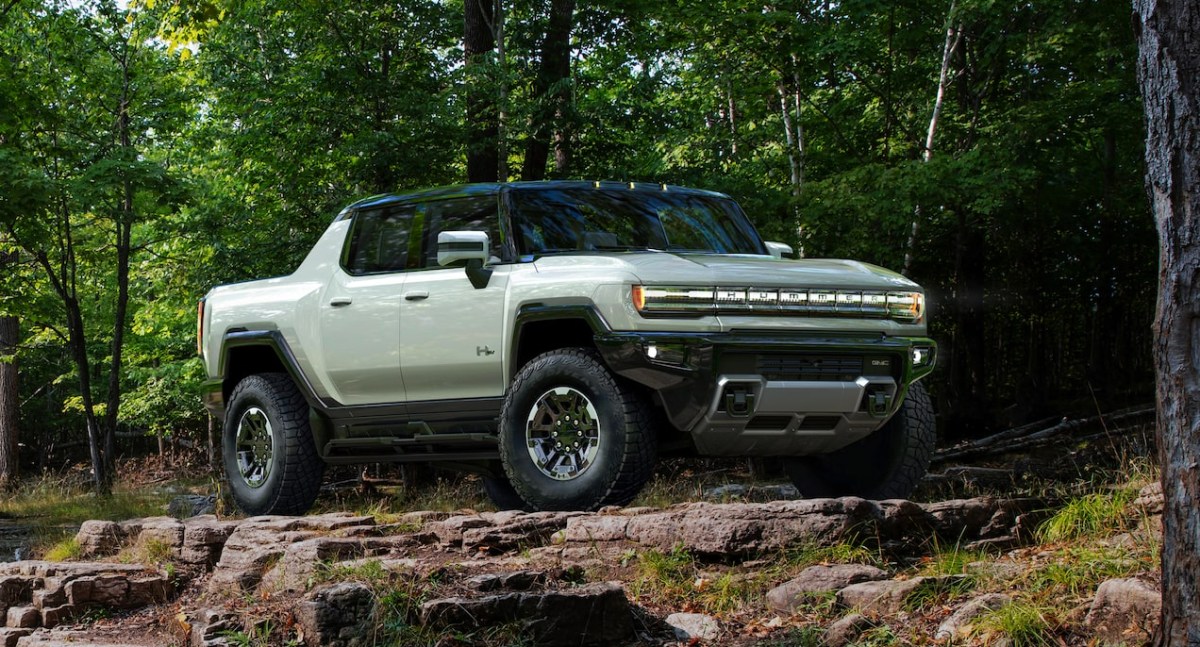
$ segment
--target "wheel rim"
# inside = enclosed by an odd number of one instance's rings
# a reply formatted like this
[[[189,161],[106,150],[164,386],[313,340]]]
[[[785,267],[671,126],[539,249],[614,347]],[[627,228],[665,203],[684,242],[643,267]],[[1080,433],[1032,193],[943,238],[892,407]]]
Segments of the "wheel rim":
[[[600,424],[596,408],[582,392],[570,387],[556,387],[540,396],[531,408],[527,419],[526,434],[528,452],[535,465],[541,473],[556,480],[569,480],[579,477],[593,465],[600,448]]]
[[[243,414],[238,423],[235,449],[239,473],[244,482],[251,488],[259,488],[266,482],[273,468],[273,444],[271,423],[265,411],[257,407],[250,407]]]

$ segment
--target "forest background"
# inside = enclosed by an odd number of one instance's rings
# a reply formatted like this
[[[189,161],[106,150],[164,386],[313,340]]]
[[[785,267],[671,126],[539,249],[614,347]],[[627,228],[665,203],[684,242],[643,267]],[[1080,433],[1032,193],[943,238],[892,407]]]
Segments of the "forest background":
[[[197,396],[203,370],[195,352],[195,303],[215,284],[290,273],[342,205],[370,194],[469,181],[569,178],[664,182],[724,191],[739,200],[764,237],[790,243],[808,257],[845,257],[903,270],[930,292],[931,334],[942,346],[932,384],[944,439],[953,440],[1042,416],[1120,406],[1152,395],[1151,327],[1157,279],[1157,245],[1143,182],[1144,125],[1135,74],[1137,49],[1127,0],[960,0],[717,2],[418,0],[271,3],[260,0],[145,0],[135,3],[3,0],[0,13],[0,481],[14,474],[18,429],[23,470],[58,467],[93,447],[93,464],[111,466],[114,455],[146,435],[206,444],[209,422]]]

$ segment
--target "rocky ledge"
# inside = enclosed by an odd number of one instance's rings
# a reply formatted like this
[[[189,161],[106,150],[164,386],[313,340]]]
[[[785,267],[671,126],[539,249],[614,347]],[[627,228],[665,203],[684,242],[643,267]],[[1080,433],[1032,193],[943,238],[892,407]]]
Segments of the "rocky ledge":
[[[621,582],[604,580],[632,557],[650,551],[683,551],[701,561],[749,567],[797,546],[830,546],[859,540],[883,550],[900,551],[937,540],[980,549],[1013,549],[1028,540],[1046,505],[1033,499],[964,499],[927,504],[842,498],[760,503],[693,503],[664,508],[605,509],[597,513],[416,512],[382,523],[370,516],[343,514],[227,520],[208,515],[182,520],[160,517],[119,522],[89,521],[76,536],[86,563],[19,562],[0,567],[0,608],[2,645],[46,645],[58,634],[48,629],[86,615],[89,609],[131,609],[175,602],[154,635],[121,637],[135,644],[225,645],[236,632],[254,631],[254,621],[243,613],[247,600],[280,603],[296,637],[309,645],[371,645],[375,618],[387,601],[361,577],[337,575],[366,572],[400,574],[415,581],[438,582],[413,599],[412,622],[433,635],[505,627],[532,645],[746,644],[727,635],[720,619],[697,613],[663,613],[633,604]],[[904,577],[862,564],[812,565],[790,581],[770,583],[762,592],[764,612],[786,619],[814,599],[830,600],[847,614],[825,632],[826,644],[846,644],[884,618],[911,610],[914,600],[954,589],[965,576]],[[1105,583],[1085,619],[1097,637],[1142,635],[1156,616],[1155,582],[1127,580]],[[937,640],[952,640],[965,634],[974,618],[1007,602],[1001,594],[959,597],[937,629]],[[158,567],[113,563],[132,554],[160,556]],[[71,644],[125,644],[90,635],[70,637]]]

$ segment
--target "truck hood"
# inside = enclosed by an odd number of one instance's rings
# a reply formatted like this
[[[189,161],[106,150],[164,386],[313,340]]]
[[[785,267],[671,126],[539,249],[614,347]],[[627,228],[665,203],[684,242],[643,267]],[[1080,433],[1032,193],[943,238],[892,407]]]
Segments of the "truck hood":
[[[594,263],[611,266],[616,260],[646,285],[678,285],[748,287],[774,287],[884,290],[919,289],[917,284],[899,274],[881,267],[850,260],[819,259],[785,260],[755,255],[683,254],[666,252],[635,252],[600,256],[584,255],[545,256],[537,260],[539,270],[568,266],[575,269]]]

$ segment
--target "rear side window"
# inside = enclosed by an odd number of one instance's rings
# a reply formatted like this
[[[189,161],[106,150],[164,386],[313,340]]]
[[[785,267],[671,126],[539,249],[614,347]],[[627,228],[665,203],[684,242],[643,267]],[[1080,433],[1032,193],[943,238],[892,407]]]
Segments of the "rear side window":
[[[415,266],[417,258],[409,253],[410,237],[415,209],[413,205],[388,205],[358,212],[354,217],[348,237],[348,243],[343,254],[342,265],[348,273],[355,275],[401,271]]]
[[[423,203],[423,232],[421,250],[421,267],[432,268],[439,267],[437,260],[437,235],[443,231],[482,231],[488,234],[491,247],[490,253],[495,263],[505,260],[504,246],[499,226],[498,201],[496,195],[482,195]]]

